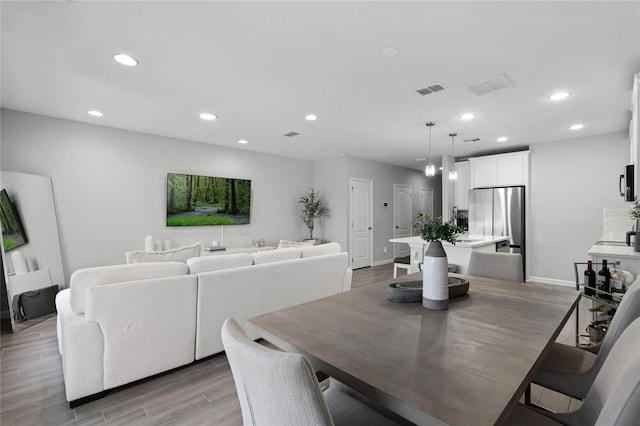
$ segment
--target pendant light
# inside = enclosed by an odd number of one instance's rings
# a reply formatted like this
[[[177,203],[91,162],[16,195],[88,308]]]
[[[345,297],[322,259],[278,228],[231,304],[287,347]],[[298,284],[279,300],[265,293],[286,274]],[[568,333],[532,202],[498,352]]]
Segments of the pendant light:
[[[452,160],[452,166],[449,172],[449,180],[454,181],[452,180],[457,180],[457,172],[455,169],[454,145],[454,137],[457,136],[457,133],[450,133],[449,136],[451,136],[452,140],[452,156],[451,154]]]
[[[435,124],[435,122],[427,122],[426,125],[429,129],[429,136],[428,157],[428,161],[429,161],[425,168],[425,174],[428,178],[429,177],[435,176],[435,166],[436,165],[432,164],[431,157],[431,130],[432,128]]]

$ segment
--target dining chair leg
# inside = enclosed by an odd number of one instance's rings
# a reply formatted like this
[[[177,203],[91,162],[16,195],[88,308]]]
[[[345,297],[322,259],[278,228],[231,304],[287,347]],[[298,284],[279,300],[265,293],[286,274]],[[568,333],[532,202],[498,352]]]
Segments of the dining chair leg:
[[[524,401],[525,405],[530,406],[534,405],[531,402],[531,384],[530,382],[527,386],[527,387],[525,390],[524,397]]]

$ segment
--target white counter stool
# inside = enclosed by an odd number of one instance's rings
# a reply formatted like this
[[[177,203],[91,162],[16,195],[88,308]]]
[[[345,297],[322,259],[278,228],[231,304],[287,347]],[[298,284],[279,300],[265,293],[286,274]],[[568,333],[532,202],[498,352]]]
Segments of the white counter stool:
[[[393,279],[397,278],[397,274],[398,268],[404,269],[408,272],[410,268],[411,258],[410,254],[406,256],[394,258],[394,266]]]

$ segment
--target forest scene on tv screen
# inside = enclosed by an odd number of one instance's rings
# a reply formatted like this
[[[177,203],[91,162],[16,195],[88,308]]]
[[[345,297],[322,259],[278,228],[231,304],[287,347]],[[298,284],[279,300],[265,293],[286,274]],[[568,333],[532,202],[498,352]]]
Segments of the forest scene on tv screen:
[[[0,190],[0,223],[2,231],[4,248],[5,252],[21,246],[27,243],[27,238],[17,213],[5,189]]]
[[[167,179],[167,226],[199,226],[249,224],[250,218],[251,180],[169,173]]]

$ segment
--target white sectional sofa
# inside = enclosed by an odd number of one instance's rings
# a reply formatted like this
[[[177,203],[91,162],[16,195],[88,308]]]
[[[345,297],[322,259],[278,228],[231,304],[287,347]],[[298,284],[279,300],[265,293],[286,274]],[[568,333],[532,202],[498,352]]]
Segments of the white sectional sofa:
[[[251,317],[349,290],[352,276],[347,253],[341,253],[337,242],[317,246],[281,249],[265,252],[207,256],[189,259],[187,263],[175,262],[140,263],[80,269],[72,275],[69,288],[59,292],[56,301],[59,351],[62,357],[66,396],[72,406],[101,396],[104,391],[175,368],[223,351],[220,333],[221,325],[228,316],[241,321]]]

